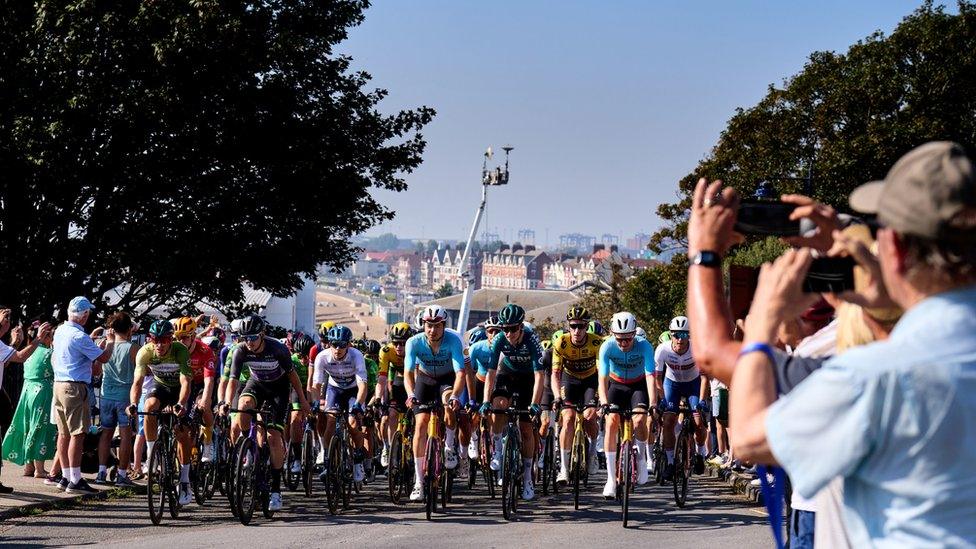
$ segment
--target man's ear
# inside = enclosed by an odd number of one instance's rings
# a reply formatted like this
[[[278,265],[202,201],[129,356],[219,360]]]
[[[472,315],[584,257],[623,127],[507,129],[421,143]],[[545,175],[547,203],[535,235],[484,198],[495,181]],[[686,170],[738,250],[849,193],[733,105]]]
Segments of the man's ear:
[[[907,247],[901,236],[893,230],[889,229],[878,230],[879,250],[879,254],[884,253],[896,272],[904,276],[908,269],[908,258]],[[881,242],[882,240],[884,244],[882,249]]]

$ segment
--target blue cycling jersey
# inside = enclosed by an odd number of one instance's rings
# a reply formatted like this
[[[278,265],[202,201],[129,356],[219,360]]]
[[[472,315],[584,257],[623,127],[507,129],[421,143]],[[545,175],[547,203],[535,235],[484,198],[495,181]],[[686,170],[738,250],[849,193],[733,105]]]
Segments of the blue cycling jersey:
[[[452,372],[462,372],[465,362],[462,341],[457,334],[445,330],[440,345],[436,354],[432,352],[425,333],[420,333],[413,336],[406,342],[404,365],[405,371],[409,372],[419,367],[420,371],[432,377],[438,377],[450,374]]]
[[[488,369],[496,369],[500,363],[505,371],[517,374],[525,374],[545,369],[542,360],[544,351],[537,335],[530,328],[525,327],[521,338],[518,344],[513,346],[508,340],[503,333],[497,333],[491,344],[491,355]]]
[[[481,380],[487,375],[488,365],[491,359],[491,348],[489,340],[482,340],[472,345],[468,350],[471,366],[477,370],[477,375]]]
[[[654,350],[652,344],[646,340],[635,339],[632,349],[626,353],[620,349],[615,339],[611,337],[606,340],[600,348],[598,356],[598,370],[600,376],[608,376],[615,381],[628,384],[643,379],[645,375],[654,375]]]

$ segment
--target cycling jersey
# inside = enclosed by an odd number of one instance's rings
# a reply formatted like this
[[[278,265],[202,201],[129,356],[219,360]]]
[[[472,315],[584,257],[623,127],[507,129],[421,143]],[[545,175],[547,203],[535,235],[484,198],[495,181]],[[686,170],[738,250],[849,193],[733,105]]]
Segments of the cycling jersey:
[[[469,357],[472,368],[476,370],[476,375],[479,380],[484,381],[486,375],[488,370],[488,365],[491,359],[491,349],[489,340],[482,340],[469,347]]]
[[[337,350],[333,348],[329,348],[319,353],[314,364],[314,384],[322,384],[326,382],[326,376],[328,376],[328,385],[342,389],[355,387],[358,382],[366,383],[368,379],[364,357],[361,352],[354,348],[349,347],[341,360],[335,357]]]
[[[508,340],[503,332],[497,334],[491,343],[491,357],[487,369],[498,369],[499,361],[503,367],[499,370],[508,371],[517,374],[524,374],[543,370],[542,358],[544,353],[541,342],[536,334],[531,329],[524,327],[521,339],[518,344],[513,346]]]
[[[601,347],[604,341],[602,337],[594,334],[587,333],[585,341],[582,345],[573,344],[571,334],[564,334],[553,342],[552,348],[552,368],[556,371],[564,371],[571,376],[579,378],[586,378],[592,376],[597,371],[596,362]]]
[[[135,376],[145,376],[151,374],[157,386],[162,385],[169,389],[179,388],[181,376],[193,377],[189,364],[189,354],[185,346],[178,342],[173,341],[165,355],[160,356],[156,354],[155,345],[149,342],[137,351]]]
[[[291,359],[291,354],[285,345],[271,338],[265,338],[262,350],[257,353],[250,351],[245,344],[239,344],[231,355],[232,356],[229,378],[239,378],[246,365],[253,379],[258,382],[269,382],[278,380],[295,369]]]
[[[221,375],[221,379],[226,380],[230,379],[231,366],[236,348],[241,345],[237,343],[233,343],[227,349],[227,353],[224,355]],[[246,382],[250,377],[250,369],[244,369],[243,368],[237,379],[241,382]]]
[[[379,356],[379,364],[378,375],[381,376],[393,377],[393,385],[403,385],[403,372],[404,358],[398,355],[393,344],[389,343],[381,348]]]
[[[427,375],[433,377],[445,376],[454,372],[461,372],[464,367],[465,360],[461,338],[455,333],[445,330],[436,355],[432,350],[427,340],[426,334],[420,333],[413,336],[407,340],[404,364],[406,372],[412,371],[416,368]]]
[[[189,361],[190,367],[193,373],[193,384],[202,385],[205,378],[212,378],[216,377],[215,366],[215,357],[211,348],[198,339],[196,339],[193,352],[189,354]]]
[[[700,372],[692,354],[690,342],[687,351],[680,355],[674,351],[670,342],[659,346],[655,353],[656,375],[664,374],[666,378],[676,382],[686,382],[695,380],[699,377]]]
[[[367,380],[368,394],[373,395],[377,383],[379,366],[376,361],[368,357],[364,357],[367,375]]]
[[[618,382],[628,384],[641,379],[646,375],[654,375],[654,353],[653,346],[647,341],[635,340],[632,349],[628,352],[622,351],[613,337],[605,340],[600,349],[598,359],[598,369],[600,375],[607,376]]]
[[[303,364],[298,354],[294,353],[290,356],[295,370],[299,377],[301,386],[305,386],[308,378],[308,365]]]

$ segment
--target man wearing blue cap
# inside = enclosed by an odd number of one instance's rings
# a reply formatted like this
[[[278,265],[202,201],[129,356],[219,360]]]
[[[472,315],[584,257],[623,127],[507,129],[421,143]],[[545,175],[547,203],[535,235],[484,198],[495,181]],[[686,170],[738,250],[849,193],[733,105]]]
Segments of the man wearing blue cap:
[[[59,434],[58,441],[58,453],[61,457],[64,476],[57,489],[71,493],[92,493],[96,491],[81,477],[81,465],[84,437],[91,424],[91,414],[88,391],[91,382],[93,361],[105,363],[111,356],[114,348],[114,339],[109,328],[107,344],[104,350],[97,346],[83,328],[95,307],[87,298],[79,296],[71,300],[68,306],[68,320],[57,328],[54,334],[52,361],[55,381],[54,388],[54,405]]]

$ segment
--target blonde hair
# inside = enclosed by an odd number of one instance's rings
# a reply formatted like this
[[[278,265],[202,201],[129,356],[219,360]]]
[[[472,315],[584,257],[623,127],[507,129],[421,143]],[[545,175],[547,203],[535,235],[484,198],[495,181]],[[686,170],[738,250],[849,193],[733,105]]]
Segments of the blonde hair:
[[[851,348],[867,344],[876,341],[875,337],[864,317],[864,311],[861,306],[845,302],[840,305],[836,312],[838,321],[836,351],[838,355]]]

